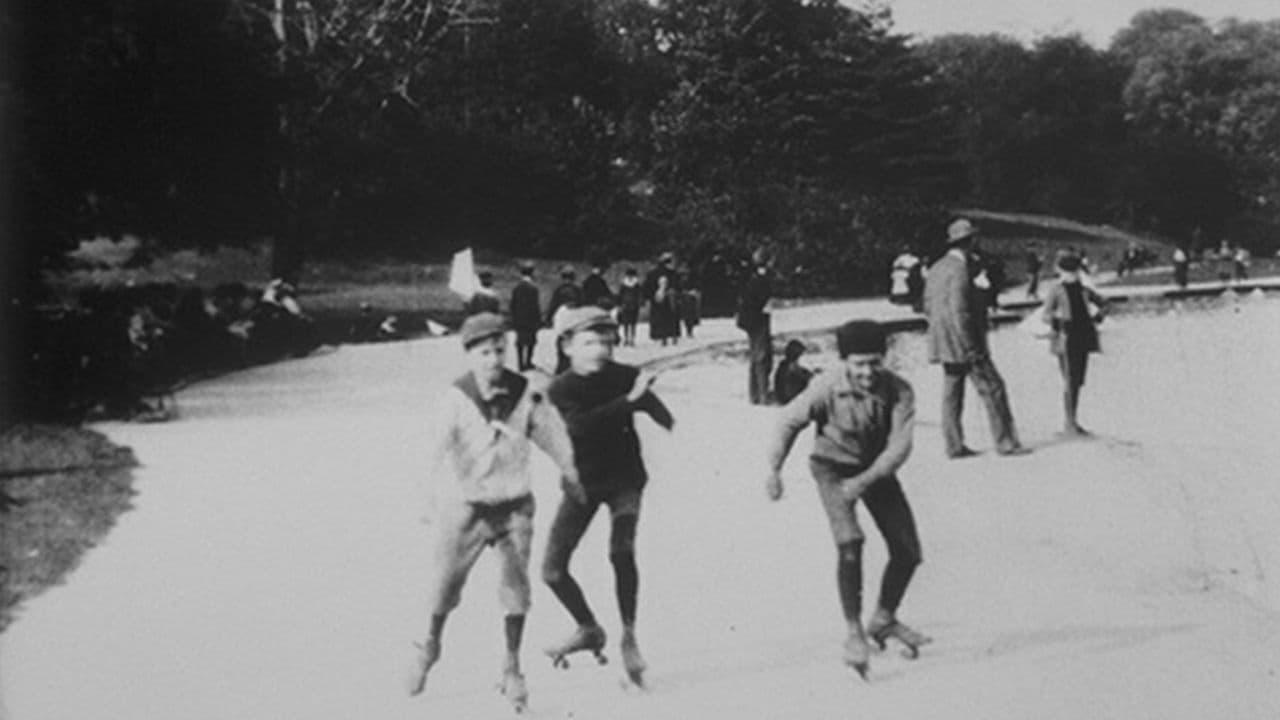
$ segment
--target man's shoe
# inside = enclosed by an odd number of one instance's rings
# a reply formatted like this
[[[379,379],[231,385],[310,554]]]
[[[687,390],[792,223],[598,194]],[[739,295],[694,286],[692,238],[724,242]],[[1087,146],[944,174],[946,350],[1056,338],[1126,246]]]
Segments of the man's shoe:
[[[1029,454],[1033,451],[1024,445],[1017,445],[1010,448],[998,451],[998,454],[1002,456],[1020,456]]]
[[[979,455],[980,453],[966,446],[962,446],[958,451],[948,453],[948,459],[960,459],[972,457]]]

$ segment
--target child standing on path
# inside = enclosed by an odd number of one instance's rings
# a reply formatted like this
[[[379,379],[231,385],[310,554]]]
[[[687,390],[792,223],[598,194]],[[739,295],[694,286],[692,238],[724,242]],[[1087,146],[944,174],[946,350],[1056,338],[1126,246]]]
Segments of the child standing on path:
[[[921,562],[921,549],[912,512],[896,475],[911,451],[914,416],[914,394],[909,383],[881,366],[887,345],[882,327],[873,321],[852,321],[837,329],[837,343],[843,366],[817,377],[806,390],[783,409],[769,446],[766,491],[770,500],[779,500],[783,492],[780,471],[798,433],[811,422],[818,426],[809,464],[837,546],[837,575],[839,595],[847,627],[843,661],[865,679],[869,668],[868,636],[882,648],[891,636],[905,645],[910,658],[930,639],[899,622],[895,615],[917,565]],[[883,574],[878,607],[864,631],[862,623],[862,573],[861,558],[864,538],[854,511],[859,500],[863,501],[888,545],[889,560]]]
[[[467,318],[459,332],[471,368],[446,390],[441,401],[432,452],[433,468],[439,470],[433,517],[434,558],[429,601],[432,625],[418,655],[408,687],[411,696],[423,692],[428,674],[440,657],[442,632],[448,615],[458,604],[466,577],[486,545],[501,554],[500,601],[505,611],[506,656],[499,688],[518,710],[527,705],[527,691],[520,664],[519,653],[530,596],[528,573],[535,501],[531,493],[530,440],[544,450],[560,467],[567,497],[585,497],[578,479],[567,429],[557,409],[522,376],[505,368],[506,324],[500,315],[484,313]]]
[[[626,269],[622,284],[619,290],[618,320],[622,330],[622,345],[635,347],[636,328],[642,303],[642,296],[643,292],[636,269],[630,267]]]
[[[1080,391],[1085,381],[1088,355],[1100,351],[1096,322],[1102,319],[1106,306],[1106,300],[1094,290],[1083,283],[1080,276],[1081,264],[1079,256],[1065,252],[1056,261],[1060,282],[1050,292],[1045,302],[1043,316],[1053,329],[1050,350],[1057,356],[1064,383],[1064,435],[1078,437],[1090,434],[1076,421]],[[1095,314],[1090,308],[1091,303],[1097,309]]]
[[[646,665],[637,646],[635,631],[639,579],[635,555],[635,534],[647,477],[633,420],[634,412],[644,411],[668,431],[675,425],[671,413],[650,390],[655,375],[611,360],[617,340],[617,325],[606,311],[588,307],[565,313],[557,330],[570,361],[570,369],[553,380],[548,395],[565,419],[573,445],[578,475],[586,492],[586,501],[565,493],[550,530],[543,570],[544,580],[578,625],[577,631],[561,644],[547,651],[557,666],[567,666],[566,656],[586,649],[601,659],[607,635],[594,616],[581,589],[568,570],[571,557],[601,503],[608,506],[612,522],[608,555],[614,571],[616,596],[622,623],[621,653],[626,671],[634,683],[641,686]]]

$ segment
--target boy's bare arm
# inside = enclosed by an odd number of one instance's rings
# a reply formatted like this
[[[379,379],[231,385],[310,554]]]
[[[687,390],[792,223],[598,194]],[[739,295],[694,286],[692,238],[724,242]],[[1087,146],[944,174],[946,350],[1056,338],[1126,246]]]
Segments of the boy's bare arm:
[[[908,386],[904,385],[900,388],[897,402],[892,412],[890,433],[884,449],[866,469],[846,482],[844,488],[846,495],[852,499],[858,497],[868,487],[882,479],[893,476],[909,457],[913,444],[914,412],[914,393]]]

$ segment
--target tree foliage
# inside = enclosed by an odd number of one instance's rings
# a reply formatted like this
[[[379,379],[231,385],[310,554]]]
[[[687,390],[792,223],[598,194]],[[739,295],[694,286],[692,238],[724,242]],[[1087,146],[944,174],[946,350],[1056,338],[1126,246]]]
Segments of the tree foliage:
[[[830,0],[113,0],[89,3],[24,1],[19,9],[21,60],[12,101],[23,132],[16,174],[23,240],[52,257],[85,236],[133,233],[172,247],[276,239],[281,269],[296,266],[305,254],[439,256],[463,245],[561,256],[634,255],[673,245],[700,257],[766,247],[800,273],[794,283],[802,291],[872,292],[883,282],[882,261],[900,246],[939,235],[944,206],[958,204],[1068,215],[1189,237],[1251,232],[1261,239],[1280,216],[1280,24],[1228,21],[1216,24],[1178,10],[1143,11],[1103,51],[1069,35],[1025,45],[1002,36],[946,36],[922,42],[895,33],[889,11]]]

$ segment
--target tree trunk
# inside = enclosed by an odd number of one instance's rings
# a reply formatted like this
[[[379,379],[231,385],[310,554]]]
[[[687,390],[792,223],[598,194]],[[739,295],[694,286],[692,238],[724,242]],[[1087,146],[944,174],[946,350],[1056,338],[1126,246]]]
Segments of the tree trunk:
[[[277,141],[281,148],[279,166],[277,170],[277,231],[273,239],[271,257],[271,275],[286,278],[296,283],[303,261],[302,225],[299,214],[302,210],[298,202],[297,171],[297,154],[293,139],[289,105],[286,99],[277,104]],[[290,0],[274,0],[271,17],[272,28],[278,43],[276,59],[278,77],[287,81],[288,63],[288,26],[286,21]]]

